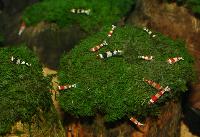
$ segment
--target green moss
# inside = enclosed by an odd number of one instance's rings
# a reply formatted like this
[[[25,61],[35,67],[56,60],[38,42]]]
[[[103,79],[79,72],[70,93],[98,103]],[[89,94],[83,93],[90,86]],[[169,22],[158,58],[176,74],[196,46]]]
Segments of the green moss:
[[[25,10],[23,15],[23,19],[27,24],[28,25],[32,25],[37,23],[41,21],[53,22],[57,23],[61,27],[69,25],[80,25],[82,29],[88,32],[92,32],[97,30],[102,26],[105,24],[111,23],[115,23],[130,10],[134,2],[134,0],[103,0],[101,1],[91,0],[45,0],[43,1],[35,4]],[[87,9],[91,9],[91,15],[88,16],[83,14],[75,14],[70,12],[70,10],[74,8],[76,9],[80,8]]]
[[[106,121],[114,121],[132,115],[144,117],[149,116],[157,116],[161,107],[165,102],[179,98],[181,94],[187,90],[186,83],[192,81],[194,77],[194,72],[192,66],[193,60],[187,51],[183,42],[179,41],[174,41],[169,38],[159,34],[154,38],[150,37],[146,32],[139,28],[127,26],[123,28],[117,28],[113,35],[110,39],[106,39],[109,45],[103,48],[97,53],[90,52],[89,49],[102,42],[106,37],[107,33],[110,29],[110,27],[106,27],[97,34],[84,40],[69,53],[63,56],[60,62],[60,69],[58,74],[60,83],[61,85],[71,83],[69,84],[78,83],[78,87],[67,90],[60,91],[59,101],[64,111],[78,117],[81,116],[95,116],[97,112],[104,115]],[[149,79],[159,83],[163,86],[168,86],[173,90],[169,93],[165,93],[156,104],[149,106],[148,102],[151,96],[157,94],[156,90],[144,82],[143,78]],[[124,50],[124,55],[121,57],[113,57],[103,60],[99,60],[95,57],[99,53],[103,53],[109,50],[113,50],[118,49]],[[171,65],[166,62],[167,58],[181,56],[185,59],[183,60]],[[136,58],[140,55],[150,55],[154,56],[154,60],[148,61]]]
[[[24,123],[31,123],[33,116],[35,119],[39,119],[42,117],[40,114],[51,112],[53,110],[52,107],[51,95],[49,91],[51,87],[50,82],[50,77],[44,77],[42,71],[42,67],[38,60],[33,53],[23,46],[16,48],[1,48],[0,51],[0,92],[0,111],[1,109],[0,118],[0,135],[5,134],[10,131],[12,125],[16,122],[21,120]],[[25,65],[18,65],[11,62],[11,56],[18,57],[23,60],[27,62],[32,64],[31,68]],[[43,114],[46,115],[48,114]]]
[[[187,3],[187,6],[194,14],[199,15],[200,15],[200,1],[198,0],[187,0],[186,5]]]

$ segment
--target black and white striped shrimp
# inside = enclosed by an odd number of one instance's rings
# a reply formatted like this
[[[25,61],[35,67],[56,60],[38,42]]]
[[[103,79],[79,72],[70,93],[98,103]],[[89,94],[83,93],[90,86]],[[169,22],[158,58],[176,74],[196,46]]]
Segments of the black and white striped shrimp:
[[[150,36],[154,38],[155,37],[157,36],[154,34],[152,34],[154,33],[145,27],[142,29],[147,32]]]
[[[113,51],[108,51],[104,53],[100,54],[97,55],[98,58],[103,59],[104,59],[114,56],[122,55],[123,53],[123,51],[121,50],[115,50]]]
[[[28,66],[30,66],[32,65],[22,60],[17,57],[14,58],[12,55],[11,60],[14,64],[18,64],[19,65],[20,64]]]
[[[70,10],[72,13],[79,14],[83,14],[90,15],[91,9],[72,9]]]

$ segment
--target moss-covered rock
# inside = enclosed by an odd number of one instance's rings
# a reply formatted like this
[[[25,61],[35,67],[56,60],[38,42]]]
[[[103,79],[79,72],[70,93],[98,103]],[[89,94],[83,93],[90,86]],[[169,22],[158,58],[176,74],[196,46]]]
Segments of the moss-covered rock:
[[[0,118],[0,135],[8,133],[11,129],[12,125],[19,121],[30,124],[32,123],[32,119],[34,116],[35,121],[40,121],[48,115],[55,111],[52,104],[51,95],[49,91],[51,88],[50,77],[44,77],[42,71],[42,67],[38,60],[32,52],[23,46],[16,48],[1,48],[0,51],[0,91],[0,111],[1,109]],[[16,64],[11,61],[12,55],[15,59],[16,57],[27,63],[31,64],[31,67],[24,64]],[[48,120],[52,122],[50,118]],[[52,117],[51,117],[53,119],[57,119]]]
[[[186,84],[194,79],[194,72],[192,66],[193,60],[187,51],[183,42],[179,41],[175,41],[156,32],[156,37],[152,37],[146,32],[140,28],[127,26],[122,28],[117,28],[112,37],[107,40],[108,45],[104,47],[96,53],[92,53],[89,49],[101,43],[106,37],[110,27],[106,27],[97,34],[90,37],[83,41],[68,54],[63,56],[60,63],[59,77],[60,85],[78,83],[78,87],[69,89],[69,90],[60,91],[59,101],[64,111],[78,117],[81,116],[93,116],[97,113],[103,114],[106,121],[113,121],[128,117],[132,115],[143,117],[150,116],[154,116],[158,115],[161,106],[171,99],[178,99],[182,93],[187,90]],[[161,84],[164,87],[168,86],[171,88],[171,92],[166,93],[154,105],[148,105],[151,96],[156,94],[158,91],[143,81],[143,78],[149,79]],[[106,59],[100,60],[96,58],[97,54],[106,52],[106,51],[115,49],[124,50],[124,55],[120,57],[111,57]],[[172,57],[176,57],[178,56],[184,57],[184,62],[183,60],[171,65],[165,61]],[[146,61],[138,58],[138,56],[142,56],[144,55],[151,55],[155,58],[151,61]]]
[[[105,24],[111,23],[115,23],[129,11],[134,3],[134,0],[104,0],[100,1],[92,0],[44,0],[40,2],[33,5],[29,7],[25,10],[23,15],[23,19],[27,24],[28,25],[32,25],[37,23],[41,21],[53,22],[58,24],[60,27],[71,25],[78,25],[84,30],[87,32],[92,32],[96,31]],[[89,9],[91,10],[90,15],[80,14],[75,14],[71,12],[71,9]]]

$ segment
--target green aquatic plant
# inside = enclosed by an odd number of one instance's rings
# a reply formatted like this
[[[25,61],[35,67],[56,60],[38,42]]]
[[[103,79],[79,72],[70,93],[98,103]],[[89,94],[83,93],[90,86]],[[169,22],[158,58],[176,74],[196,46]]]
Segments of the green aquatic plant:
[[[41,123],[41,118],[44,119],[48,117],[49,122],[53,121],[50,119],[56,119],[54,113],[55,115],[53,104],[51,98],[51,93],[48,91],[52,88],[50,83],[51,79],[49,76],[44,78],[42,71],[42,66],[39,62],[37,57],[29,50],[25,46],[21,46],[17,48],[1,48],[0,51],[0,111],[1,109],[0,118],[0,135],[3,135],[9,132],[14,124],[19,121],[23,123],[27,123],[31,125],[33,121],[32,122],[33,116],[35,121],[40,121]],[[21,59],[21,62],[24,61],[27,63],[31,64],[31,67],[24,64],[17,64],[11,61],[12,56],[15,58]],[[53,116],[50,118],[49,116]],[[35,124],[38,122],[34,123]]]
[[[77,25],[87,32],[92,32],[96,31],[101,27],[106,24],[110,24],[115,23],[121,19],[130,10],[134,4],[135,0],[103,0],[99,1],[95,0],[44,0],[31,6],[26,9],[23,14],[23,19],[26,23],[28,25],[33,25],[37,23],[42,21],[49,22],[53,22],[57,24],[61,27],[68,26]],[[71,9],[90,9],[91,11],[89,15],[83,14],[75,14],[71,12]]]
[[[98,33],[84,40],[67,54],[63,55],[60,62],[60,69],[58,73],[58,77],[61,85],[77,83],[78,87],[60,91],[59,100],[60,104],[64,111],[76,117],[89,116],[94,116],[98,113],[102,114],[106,121],[115,121],[124,118],[129,118],[133,115],[142,117],[151,116],[157,116],[162,105],[166,102],[172,99],[178,99],[182,93],[187,90],[186,84],[194,79],[195,74],[193,70],[193,60],[186,50],[185,45],[182,41],[175,41],[158,33],[153,33],[157,36],[153,37],[143,30],[144,29],[128,26],[121,28],[116,28],[111,38],[107,38],[107,33],[110,29],[110,27],[105,27]],[[165,93],[154,105],[147,105],[152,95],[155,95],[158,91],[143,81],[143,78],[151,80],[161,84],[164,87],[168,86],[171,88],[171,92]],[[116,49],[121,50],[125,53],[122,56],[112,57],[105,59],[97,59],[98,54],[114,50]],[[99,44],[106,38],[108,44],[95,53],[91,52],[89,49]],[[166,63],[168,58],[177,57],[178,55],[185,59],[173,64]],[[137,56],[150,55],[154,57],[151,61],[140,59]]]

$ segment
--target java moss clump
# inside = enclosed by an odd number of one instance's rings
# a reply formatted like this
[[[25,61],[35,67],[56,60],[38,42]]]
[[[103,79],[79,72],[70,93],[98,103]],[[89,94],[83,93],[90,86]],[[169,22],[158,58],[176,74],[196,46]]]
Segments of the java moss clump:
[[[23,15],[23,19],[27,24],[28,25],[32,25],[42,21],[58,23],[57,24],[61,27],[72,25],[78,25],[84,30],[87,32],[92,32],[97,30],[105,24],[111,23],[115,23],[121,19],[132,7],[134,3],[134,0],[103,0],[99,1],[95,0],[45,0],[43,1],[35,4],[29,7],[24,11]],[[91,9],[90,15],[80,14],[75,14],[70,12],[71,9]]]
[[[60,85],[77,83],[78,87],[67,90],[60,91],[59,100],[60,104],[64,111],[76,117],[89,116],[94,116],[98,113],[103,115],[106,121],[113,121],[132,116],[144,117],[149,116],[157,116],[162,106],[163,105],[173,99],[178,99],[182,93],[187,90],[186,84],[194,79],[194,72],[192,66],[193,60],[187,51],[183,42],[179,41],[175,41],[163,35],[156,33],[157,36],[153,38],[146,33],[143,29],[129,26],[121,28],[117,28],[112,37],[107,39],[108,45],[104,47],[96,53],[92,53],[89,49],[101,43],[107,37],[107,33],[110,29],[110,27],[106,27],[97,34],[90,37],[83,41],[68,53],[63,56],[60,62],[60,69],[58,74],[60,83]],[[143,78],[149,79],[161,84],[164,87],[168,86],[171,88],[171,92],[165,93],[159,100],[159,101],[152,105],[148,105],[151,96],[156,94],[158,91],[143,81]],[[124,55],[120,57],[112,57],[105,59],[96,59],[97,54],[115,50],[115,49],[124,50]],[[183,57],[185,59],[171,65],[166,62],[167,58],[176,57],[179,56]],[[144,55],[151,55],[155,58],[151,61],[146,61],[138,58],[138,56],[142,56]]]
[[[41,118],[44,119],[49,116],[54,114],[55,111],[52,104],[51,95],[49,91],[51,88],[50,77],[44,77],[42,71],[42,66],[38,60],[33,53],[24,46],[21,46],[17,48],[1,48],[0,51],[0,108],[1,112],[0,115],[0,135],[8,133],[11,129],[11,128],[16,122],[21,121],[22,123],[33,124],[38,124],[37,122],[33,123],[32,118],[34,117],[35,120],[41,122]],[[16,57],[26,62],[31,64],[31,66],[21,65],[16,64],[11,62],[11,56]],[[47,119],[52,122],[52,120],[57,118],[53,117],[55,118],[51,118]],[[57,121],[55,120],[54,123]]]

